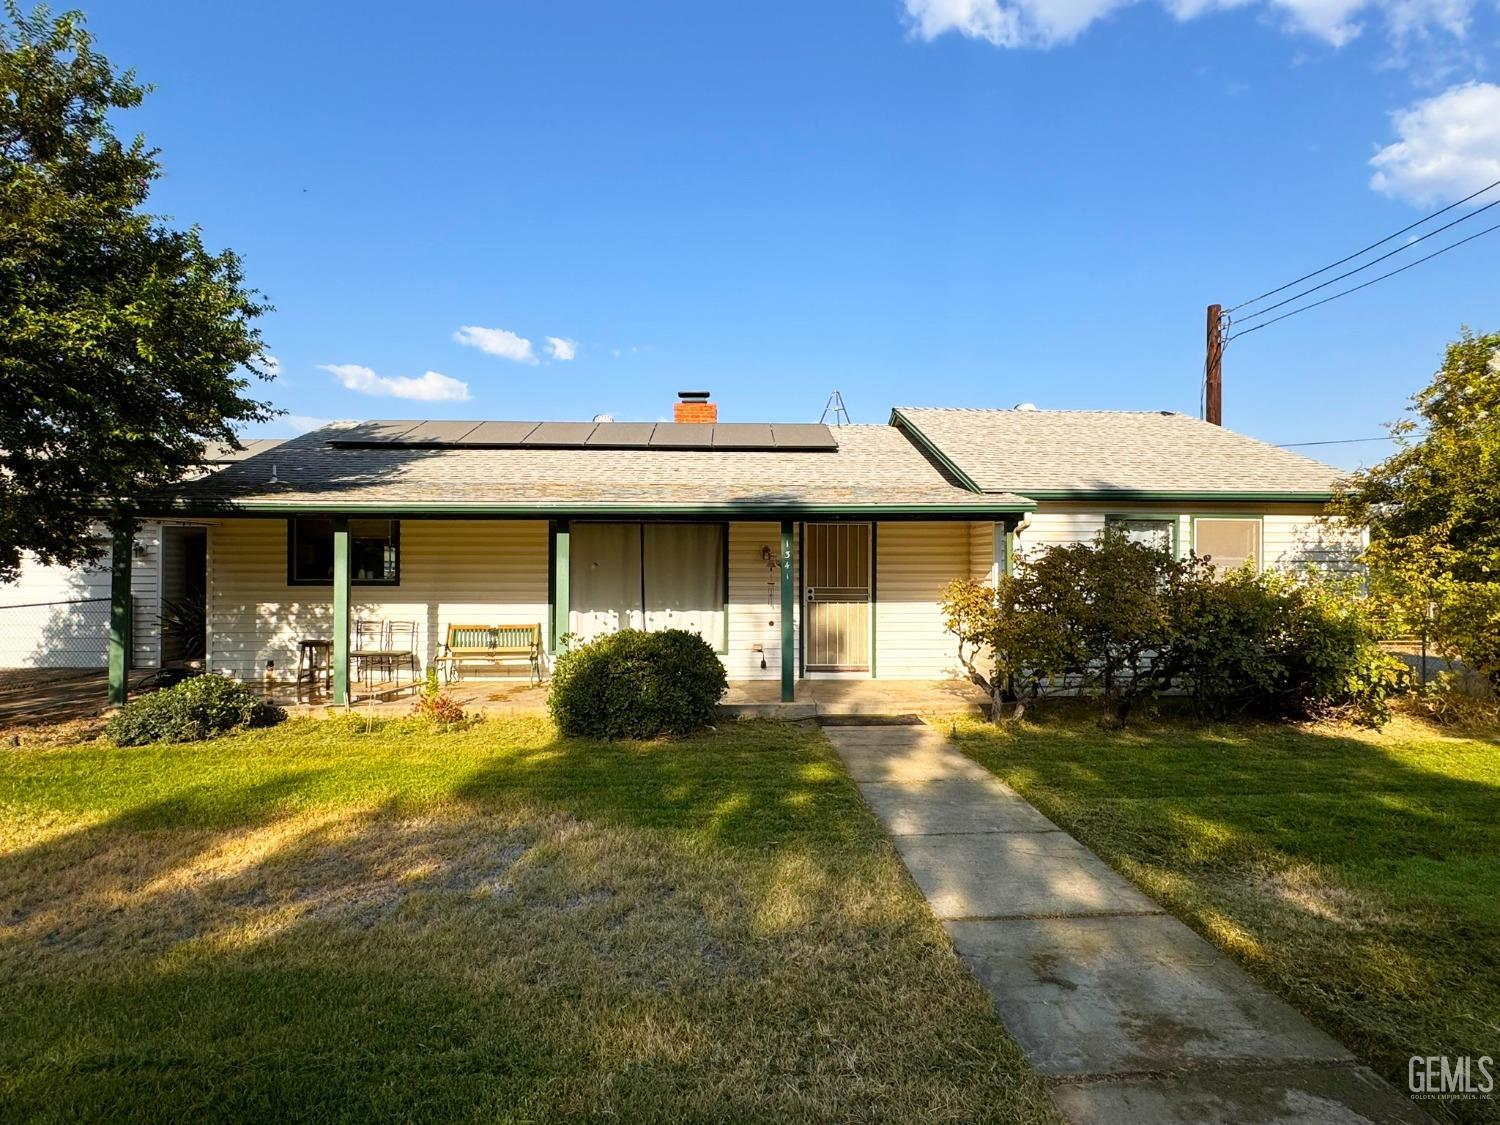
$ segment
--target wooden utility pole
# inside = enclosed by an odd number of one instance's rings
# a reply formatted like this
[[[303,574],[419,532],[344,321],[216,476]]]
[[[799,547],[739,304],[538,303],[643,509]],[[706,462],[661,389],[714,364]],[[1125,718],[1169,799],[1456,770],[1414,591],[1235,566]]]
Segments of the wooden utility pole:
[[[1205,382],[1204,394],[1205,420],[1216,425],[1222,425],[1222,361],[1224,344],[1222,322],[1222,307],[1218,304],[1210,304],[1207,308]]]

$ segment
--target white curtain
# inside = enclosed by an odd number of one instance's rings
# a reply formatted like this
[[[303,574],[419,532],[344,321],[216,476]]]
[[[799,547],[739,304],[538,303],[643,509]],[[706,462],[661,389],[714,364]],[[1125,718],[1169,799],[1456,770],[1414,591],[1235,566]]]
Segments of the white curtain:
[[[724,565],[722,528],[716,525],[688,524],[649,524],[645,526],[645,607],[646,629],[653,630],[676,628],[698,633],[716,649],[724,647]]]
[[[570,631],[583,641],[625,628],[656,630],[675,628],[699,633],[718,650],[724,646],[724,538],[721,526],[708,524],[573,523],[571,531],[570,558]]]
[[[584,641],[622,629],[643,627],[641,573],[641,526],[637,524],[574,523],[570,530],[570,631]]]

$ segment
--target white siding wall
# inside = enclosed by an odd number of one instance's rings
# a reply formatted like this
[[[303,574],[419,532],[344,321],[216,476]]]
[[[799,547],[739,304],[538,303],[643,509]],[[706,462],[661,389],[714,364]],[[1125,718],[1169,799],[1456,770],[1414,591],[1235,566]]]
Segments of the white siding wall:
[[[877,538],[877,598],[876,617],[877,677],[884,679],[939,679],[959,673],[954,639],[945,629],[940,605],[943,588],[953,579],[971,573],[971,525],[961,522],[939,523],[880,523]]]
[[[989,522],[973,522],[968,525],[969,551],[969,567],[967,576],[973,580],[992,583],[998,580],[998,573],[995,568],[995,546],[994,539],[996,524]]]
[[[432,661],[450,623],[542,624],[545,640],[548,616],[548,530],[545,521],[419,521],[401,523],[400,587],[353,587],[352,616],[417,622],[422,664]],[[211,529],[209,543],[209,667],[246,679],[260,680],[267,660],[273,660],[278,680],[294,675],[298,639],[332,637],[331,588],[286,585],[286,523],[278,520],[222,521]],[[768,570],[760,550],[766,545],[779,558],[779,524],[731,524],[729,542],[729,639],[724,661],[730,678],[777,678],[780,671],[780,570]],[[762,645],[767,666],[763,671],[754,644]]]
[[[42,565],[30,556],[24,559],[18,582],[0,587],[0,668],[104,668],[107,663],[111,554],[108,550],[96,568],[72,568]],[[134,610],[132,660],[135,668],[155,668],[160,658],[160,525],[144,524],[137,534],[131,581]]]
[[[545,521],[403,521],[401,528],[401,583],[398,587],[354,586],[351,601],[351,616],[415,622],[418,629],[418,654],[424,666],[433,659],[450,623],[541,624],[546,645],[548,604],[548,530]],[[209,531],[209,668],[245,679],[260,680],[268,660],[274,661],[277,679],[290,679],[295,673],[298,639],[332,637],[331,587],[287,586],[286,525],[282,520],[221,521]]]
[[[729,538],[729,599],[728,650],[723,658],[729,679],[780,678],[780,570],[774,564],[780,554],[780,526],[776,523],[731,523]],[[793,552],[794,622],[793,653],[800,652],[800,613],[796,612],[795,602],[800,590],[800,526],[794,533]],[[763,547],[769,547],[774,565],[769,570],[761,552]],[[767,666],[763,671],[760,666],[763,655]],[[754,650],[756,644],[763,646],[761,653]]]
[[[1314,507],[1223,505],[1185,510],[1176,505],[1157,505],[1088,510],[1075,505],[1043,504],[1031,516],[1030,525],[1018,536],[1017,551],[1031,554],[1046,546],[1090,542],[1104,529],[1108,513],[1149,518],[1172,518],[1177,521],[1179,546],[1184,556],[1193,546],[1192,515],[1230,515],[1263,518],[1263,556],[1266,566],[1289,568],[1311,563],[1330,567],[1351,566],[1366,537],[1363,532],[1326,525]]]

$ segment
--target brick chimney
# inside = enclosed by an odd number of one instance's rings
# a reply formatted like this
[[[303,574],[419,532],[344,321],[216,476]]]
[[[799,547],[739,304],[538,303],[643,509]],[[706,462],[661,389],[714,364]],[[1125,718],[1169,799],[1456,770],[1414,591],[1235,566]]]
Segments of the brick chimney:
[[[710,391],[680,391],[674,409],[674,421],[680,423],[715,423],[718,417],[716,404],[710,401]]]

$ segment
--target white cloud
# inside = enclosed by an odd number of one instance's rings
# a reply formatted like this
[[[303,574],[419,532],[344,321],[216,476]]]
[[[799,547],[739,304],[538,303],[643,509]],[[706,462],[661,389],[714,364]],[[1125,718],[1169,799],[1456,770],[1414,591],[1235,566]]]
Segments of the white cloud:
[[[476,348],[488,354],[521,363],[534,364],[538,362],[530,340],[504,329],[475,326],[463,326],[454,332],[454,339],[463,345]]]
[[[316,430],[332,424],[334,420],[312,416],[293,414],[283,415],[279,420],[296,434],[302,434]]]
[[[929,41],[950,32],[1009,48],[1048,48],[1070,43],[1101,17],[1138,0],[904,0],[907,21],[914,36]],[[1410,39],[1423,39],[1440,32],[1459,40],[1466,36],[1474,0],[1159,0],[1176,19],[1189,20],[1210,11],[1234,8],[1260,2],[1285,15],[1291,31],[1312,35],[1338,48],[1363,32],[1362,16],[1379,18],[1397,46]]]
[[[274,378],[281,373],[281,364],[277,357],[268,353],[263,353],[260,357],[260,365],[263,369],[270,377]]]
[[[461,401],[470,399],[468,384],[435,371],[428,371],[420,377],[394,376],[382,376],[366,366],[354,364],[318,365],[334,375],[346,389],[369,395],[433,402],[438,401]]]
[[[547,336],[545,340],[548,353],[553,359],[560,361],[571,361],[576,357],[578,346],[577,341],[559,337]]]
[[[1375,170],[1369,185],[1379,192],[1423,206],[1458,199],[1500,179],[1500,85],[1489,83],[1465,83],[1392,114],[1399,140],[1381,149],[1370,161]]]

